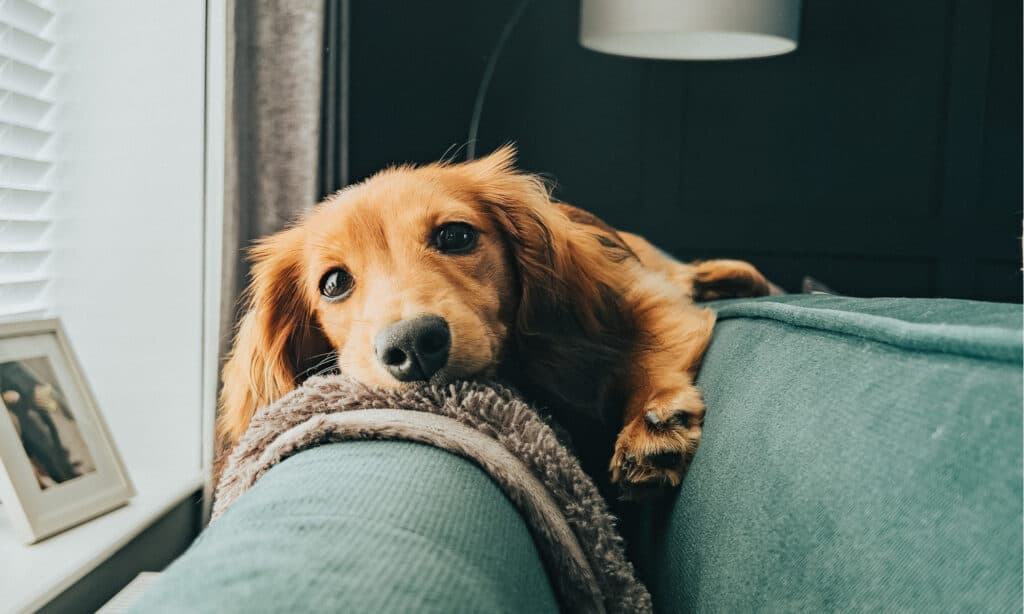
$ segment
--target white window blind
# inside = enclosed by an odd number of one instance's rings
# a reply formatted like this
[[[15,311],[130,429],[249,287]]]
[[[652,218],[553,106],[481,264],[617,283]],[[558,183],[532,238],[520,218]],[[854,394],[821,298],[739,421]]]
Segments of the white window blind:
[[[53,89],[54,74],[51,66],[54,43],[47,37],[55,16],[49,2],[37,0],[0,0],[0,320],[40,317],[53,310],[49,286],[51,281],[52,223],[50,215],[55,191],[53,154],[54,142],[54,102],[50,96]]]

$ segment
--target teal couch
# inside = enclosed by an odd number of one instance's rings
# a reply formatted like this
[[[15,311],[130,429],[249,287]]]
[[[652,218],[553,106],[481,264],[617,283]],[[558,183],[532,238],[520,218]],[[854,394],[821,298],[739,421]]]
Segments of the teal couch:
[[[790,296],[714,304],[720,320],[699,377],[708,405],[704,438],[681,490],[667,498],[628,509],[623,529],[659,612],[1022,611],[1022,307],[950,300],[854,299],[825,296]],[[558,607],[524,523],[495,485],[471,463],[435,449],[400,441],[332,444],[303,452],[272,469],[180,558],[138,604],[137,611],[550,612]]]

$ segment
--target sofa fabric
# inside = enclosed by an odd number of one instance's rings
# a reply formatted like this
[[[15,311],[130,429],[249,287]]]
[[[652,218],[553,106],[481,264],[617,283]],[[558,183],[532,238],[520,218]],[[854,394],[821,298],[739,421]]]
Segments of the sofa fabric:
[[[473,612],[558,612],[557,602],[525,522],[497,486],[473,463],[431,446],[401,441],[362,441],[330,444],[306,450],[273,467],[178,559],[132,609],[137,612],[349,612],[356,613],[405,612],[444,613]]]
[[[719,321],[698,379],[707,403],[704,436],[689,473],[677,495],[652,506],[636,549],[658,612],[1021,611],[1022,586],[1022,447],[1021,306],[950,300],[858,299],[824,296],[789,296],[716,303]]]
[[[246,431],[232,451],[217,485],[211,522],[216,522],[221,514],[276,463],[307,448],[333,441],[369,439],[399,439],[427,444],[471,460],[493,479],[526,520],[564,612],[644,614],[651,611],[651,598],[645,587],[638,582],[604,498],[546,420],[511,389],[488,381],[458,382],[445,385],[418,383],[399,389],[371,388],[341,374],[313,377],[275,402],[256,411]]]
[[[870,299],[799,295],[714,303],[720,319],[698,378],[708,406],[703,439],[680,491],[660,500],[626,508],[622,526],[635,561],[652,595],[656,612],[1022,611],[1022,307],[952,300]],[[273,467],[227,510],[143,597],[135,612],[307,611],[384,612],[556,612],[557,601],[525,522],[493,482],[471,462],[435,448],[397,440],[334,443],[306,450]]]

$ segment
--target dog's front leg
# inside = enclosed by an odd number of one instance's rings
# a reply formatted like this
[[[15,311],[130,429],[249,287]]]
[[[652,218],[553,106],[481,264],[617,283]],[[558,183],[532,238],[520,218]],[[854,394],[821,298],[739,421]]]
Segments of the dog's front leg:
[[[623,428],[618,437],[610,467],[612,481],[619,486],[624,498],[637,498],[670,487],[678,486],[699,442],[704,406],[702,395],[692,381],[711,336],[715,318],[710,310],[702,309],[669,294],[650,292],[633,302],[639,334],[638,344],[630,359],[624,384],[627,401]]]

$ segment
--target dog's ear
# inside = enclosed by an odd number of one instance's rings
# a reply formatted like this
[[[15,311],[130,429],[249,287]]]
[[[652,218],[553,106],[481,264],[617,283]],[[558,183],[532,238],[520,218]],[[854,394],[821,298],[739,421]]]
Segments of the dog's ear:
[[[310,359],[329,351],[330,345],[316,321],[302,284],[305,280],[302,262],[304,231],[300,228],[291,228],[260,241],[250,252],[252,264],[250,285],[246,292],[247,309],[239,324],[233,346],[223,370],[217,430],[220,449],[232,445],[244,432],[257,409],[276,400],[295,387]]]
[[[609,407],[610,385],[626,351],[637,338],[631,316],[614,289],[621,286],[615,280],[622,260],[634,256],[615,231],[587,213],[553,202],[549,188],[540,177],[515,170],[515,149],[508,145],[486,157],[462,165],[460,183],[469,188],[502,233],[515,265],[520,299],[511,332],[513,381],[527,392],[551,404],[553,409],[563,409],[598,417],[597,410]],[[593,223],[571,219],[575,214],[588,216]]]
[[[520,285],[520,306],[518,316],[524,329],[533,329],[532,323],[540,316],[539,312],[564,303],[568,290],[565,286],[570,280],[563,275],[568,245],[558,245],[568,240],[559,213],[551,201],[549,188],[540,177],[515,170],[515,148],[509,144],[485,157],[460,166],[464,176],[462,183],[470,192],[473,199],[484,206],[486,212],[500,229],[515,261]]]

